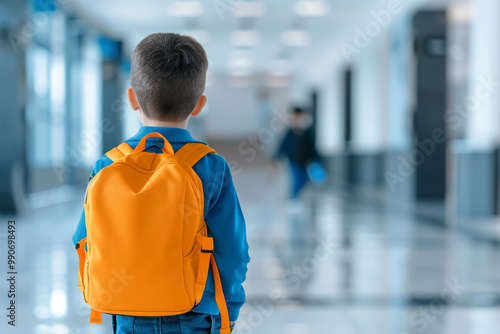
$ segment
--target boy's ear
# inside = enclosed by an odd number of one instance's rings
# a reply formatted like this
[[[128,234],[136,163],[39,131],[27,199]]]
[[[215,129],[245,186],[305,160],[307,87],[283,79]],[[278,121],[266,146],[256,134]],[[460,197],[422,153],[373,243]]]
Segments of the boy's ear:
[[[196,106],[193,110],[191,114],[191,116],[195,117],[195,116],[199,115],[203,108],[206,104],[207,100],[207,97],[204,95],[202,95],[199,100]]]
[[[132,109],[136,111],[140,109],[140,107],[135,93],[133,89],[132,88],[128,88],[127,91],[127,96]]]

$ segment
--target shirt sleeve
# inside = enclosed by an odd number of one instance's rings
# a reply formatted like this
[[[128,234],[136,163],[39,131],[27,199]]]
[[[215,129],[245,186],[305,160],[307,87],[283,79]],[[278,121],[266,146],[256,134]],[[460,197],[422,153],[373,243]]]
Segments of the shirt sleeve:
[[[82,211],[76,230],[73,235],[72,240],[75,247],[77,243],[81,240],[85,238],[87,234],[86,232],[85,217],[85,213],[83,208]]]
[[[219,192],[215,193],[208,212],[205,218],[209,236],[214,237],[214,254],[220,274],[224,293],[228,309],[230,320],[235,321],[238,317],[240,309],[245,301],[245,293],[242,284],[246,278],[247,266],[250,260],[248,252],[249,248],[247,243],[245,222],[233,182],[230,169],[225,160],[220,179],[222,182]]]

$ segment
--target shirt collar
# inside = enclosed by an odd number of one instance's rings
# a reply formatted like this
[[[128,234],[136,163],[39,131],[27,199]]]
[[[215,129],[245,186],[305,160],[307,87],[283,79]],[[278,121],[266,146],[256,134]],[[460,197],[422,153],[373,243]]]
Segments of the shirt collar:
[[[146,135],[150,133],[157,132],[164,136],[170,143],[185,143],[192,142],[205,143],[201,141],[194,139],[191,135],[188,130],[180,128],[172,127],[164,127],[146,126],[142,126],[139,130],[134,136],[129,139],[129,141],[139,141]],[[151,138],[147,140],[156,141],[162,141],[162,138]]]

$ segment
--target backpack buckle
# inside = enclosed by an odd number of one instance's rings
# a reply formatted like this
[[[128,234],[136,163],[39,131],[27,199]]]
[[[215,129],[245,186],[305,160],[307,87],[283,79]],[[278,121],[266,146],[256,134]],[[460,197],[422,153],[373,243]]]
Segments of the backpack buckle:
[[[211,253],[213,254],[214,245],[213,244],[213,238],[209,237],[201,237],[201,252],[204,253]]]

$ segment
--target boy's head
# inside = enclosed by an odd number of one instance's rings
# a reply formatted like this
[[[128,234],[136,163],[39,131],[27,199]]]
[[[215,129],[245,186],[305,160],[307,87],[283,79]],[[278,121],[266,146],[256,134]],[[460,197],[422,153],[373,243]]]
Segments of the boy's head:
[[[190,114],[199,113],[205,104],[206,99],[203,95],[205,87],[206,74],[208,63],[206,54],[202,46],[194,38],[173,33],[156,33],[148,36],[137,45],[132,55],[131,64],[131,84],[132,90],[129,89],[128,93],[132,106],[135,110],[140,109],[146,118],[150,120],[172,122],[181,122],[187,119]]]
[[[290,124],[292,128],[302,130],[307,128],[311,125],[312,121],[312,119],[310,115],[301,107],[297,106],[293,108],[292,113],[291,124]]]
[[[293,116],[297,116],[296,117],[300,116],[304,114],[304,112],[303,108],[299,106],[295,106],[292,111]]]

